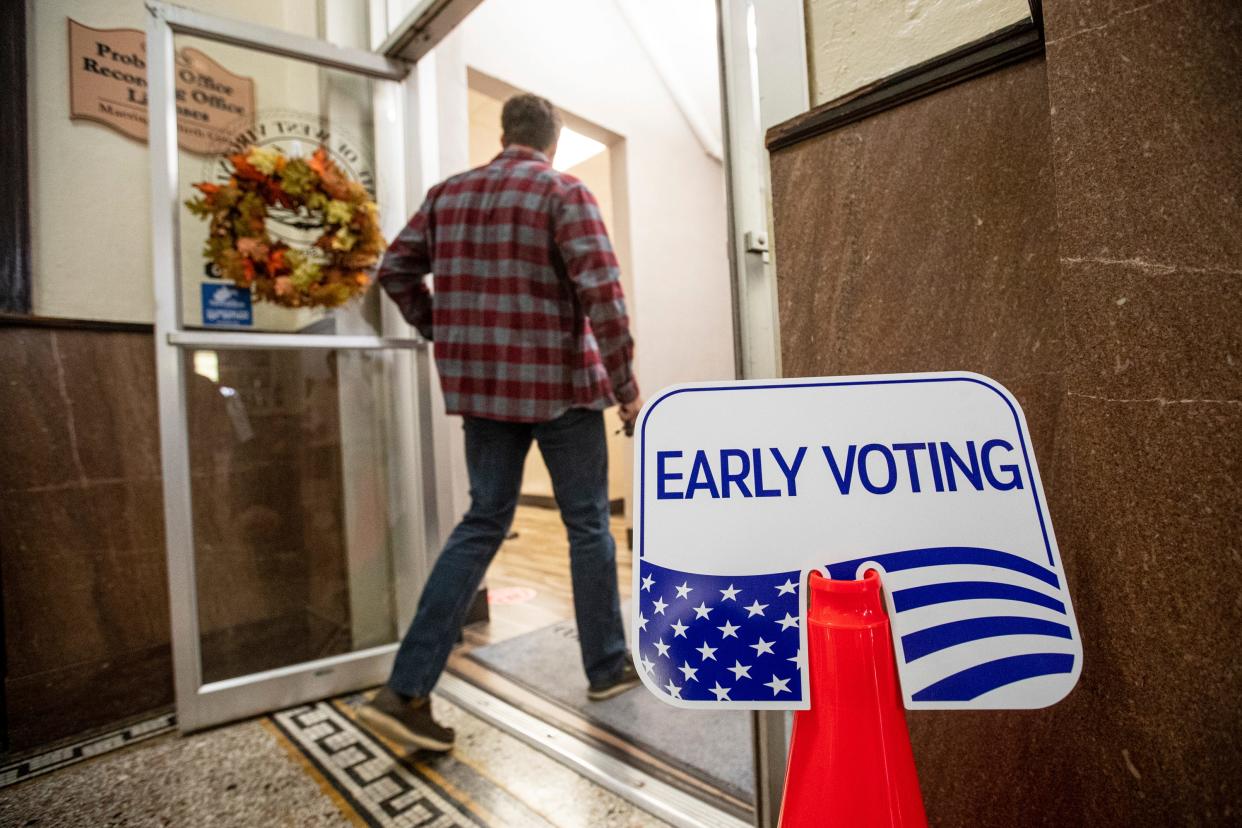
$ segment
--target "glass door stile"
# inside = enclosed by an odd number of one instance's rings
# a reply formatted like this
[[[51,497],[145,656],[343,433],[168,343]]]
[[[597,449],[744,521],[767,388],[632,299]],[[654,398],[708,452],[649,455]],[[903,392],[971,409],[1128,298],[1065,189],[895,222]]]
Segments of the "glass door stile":
[[[199,379],[187,365],[203,352],[222,363],[231,354],[293,352],[285,360],[319,352],[308,364],[339,371],[344,355],[370,353],[374,357],[348,357],[349,364],[382,373],[387,379],[379,411],[389,423],[383,449],[397,463],[385,495],[400,516],[377,530],[395,558],[387,572],[393,586],[393,627],[403,626],[410,617],[435,522],[424,518],[435,513],[434,464],[422,457],[425,442],[418,437],[427,406],[430,367],[424,343],[388,308],[381,309],[382,336],[187,330],[183,328],[180,235],[179,163],[174,85],[175,35],[187,35],[373,79],[377,197],[389,207],[385,232],[391,238],[405,212],[400,135],[379,137],[381,112],[390,114],[403,103],[400,84],[409,66],[366,51],[355,50],[265,27],[218,18],[170,5],[150,1],[147,35],[156,346],[165,520],[178,722],[183,732],[383,681],[397,644],[364,645],[355,650],[238,675],[223,675],[217,670],[205,681],[202,620],[196,551],[195,480],[205,476],[195,470],[190,431],[191,399]],[[400,131],[403,119],[387,117],[381,129]],[[235,418],[220,417],[215,424],[250,429]],[[407,477],[410,484],[393,488],[392,477]]]

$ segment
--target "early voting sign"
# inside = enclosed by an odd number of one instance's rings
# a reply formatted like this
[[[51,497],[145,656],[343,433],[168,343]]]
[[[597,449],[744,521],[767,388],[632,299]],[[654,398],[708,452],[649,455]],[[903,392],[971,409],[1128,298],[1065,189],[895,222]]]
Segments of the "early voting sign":
[[[814,568],[835,579],[858,579],[870,568],[881,573],[905,704],[909,708],[1039,708],[1055,703],[1072,689],[1082,668],[1081,643],[1024,415],[1009,391],[986,377],[963,372],[684,385],[664,390],[645,405],[636,430],[633,654],[646,686],[677,707],[806,708],[805,611],[807,573]]]

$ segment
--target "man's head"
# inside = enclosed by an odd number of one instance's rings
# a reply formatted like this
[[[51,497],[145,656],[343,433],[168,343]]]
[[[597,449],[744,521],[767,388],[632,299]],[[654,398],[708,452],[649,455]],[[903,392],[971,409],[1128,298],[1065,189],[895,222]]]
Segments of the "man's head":
[[[502,108],[502,146],[507,147],[515,144],[532,148],[544,153],[551,159],[554,155],[562,124],[559,116],[552,104],[544,98],[531,94],[519,94],[508,99]]]

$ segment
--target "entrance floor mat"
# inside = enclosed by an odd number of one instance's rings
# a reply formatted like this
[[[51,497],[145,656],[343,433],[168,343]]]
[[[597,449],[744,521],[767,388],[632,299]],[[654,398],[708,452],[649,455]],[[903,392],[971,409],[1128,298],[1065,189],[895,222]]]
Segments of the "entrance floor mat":
[[[746,711],[711,711],[679,709],[666,705],[640,685],[607,701],[592,702],[587,699],[587,683],[582,666],[574,621],[565,621],[510,639],[470,650],[468,657],[504,677],[598,725],[652,755],[681,768],[719,790],[745,802],[754,802],[750,717]]]

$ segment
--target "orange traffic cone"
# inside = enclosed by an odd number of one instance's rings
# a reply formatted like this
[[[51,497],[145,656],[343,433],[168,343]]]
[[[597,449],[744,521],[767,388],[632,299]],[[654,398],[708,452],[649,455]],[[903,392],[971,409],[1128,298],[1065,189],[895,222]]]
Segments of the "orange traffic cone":
[[[809,655],[811,709],[795,713],[780,819],[781,828],[824,826],[907,828],[927,825],[898,683],[889,621],[882,604],[879,575],[871,570],[859,581],[830,580],[817,573],[811,573],[807,628]]]

